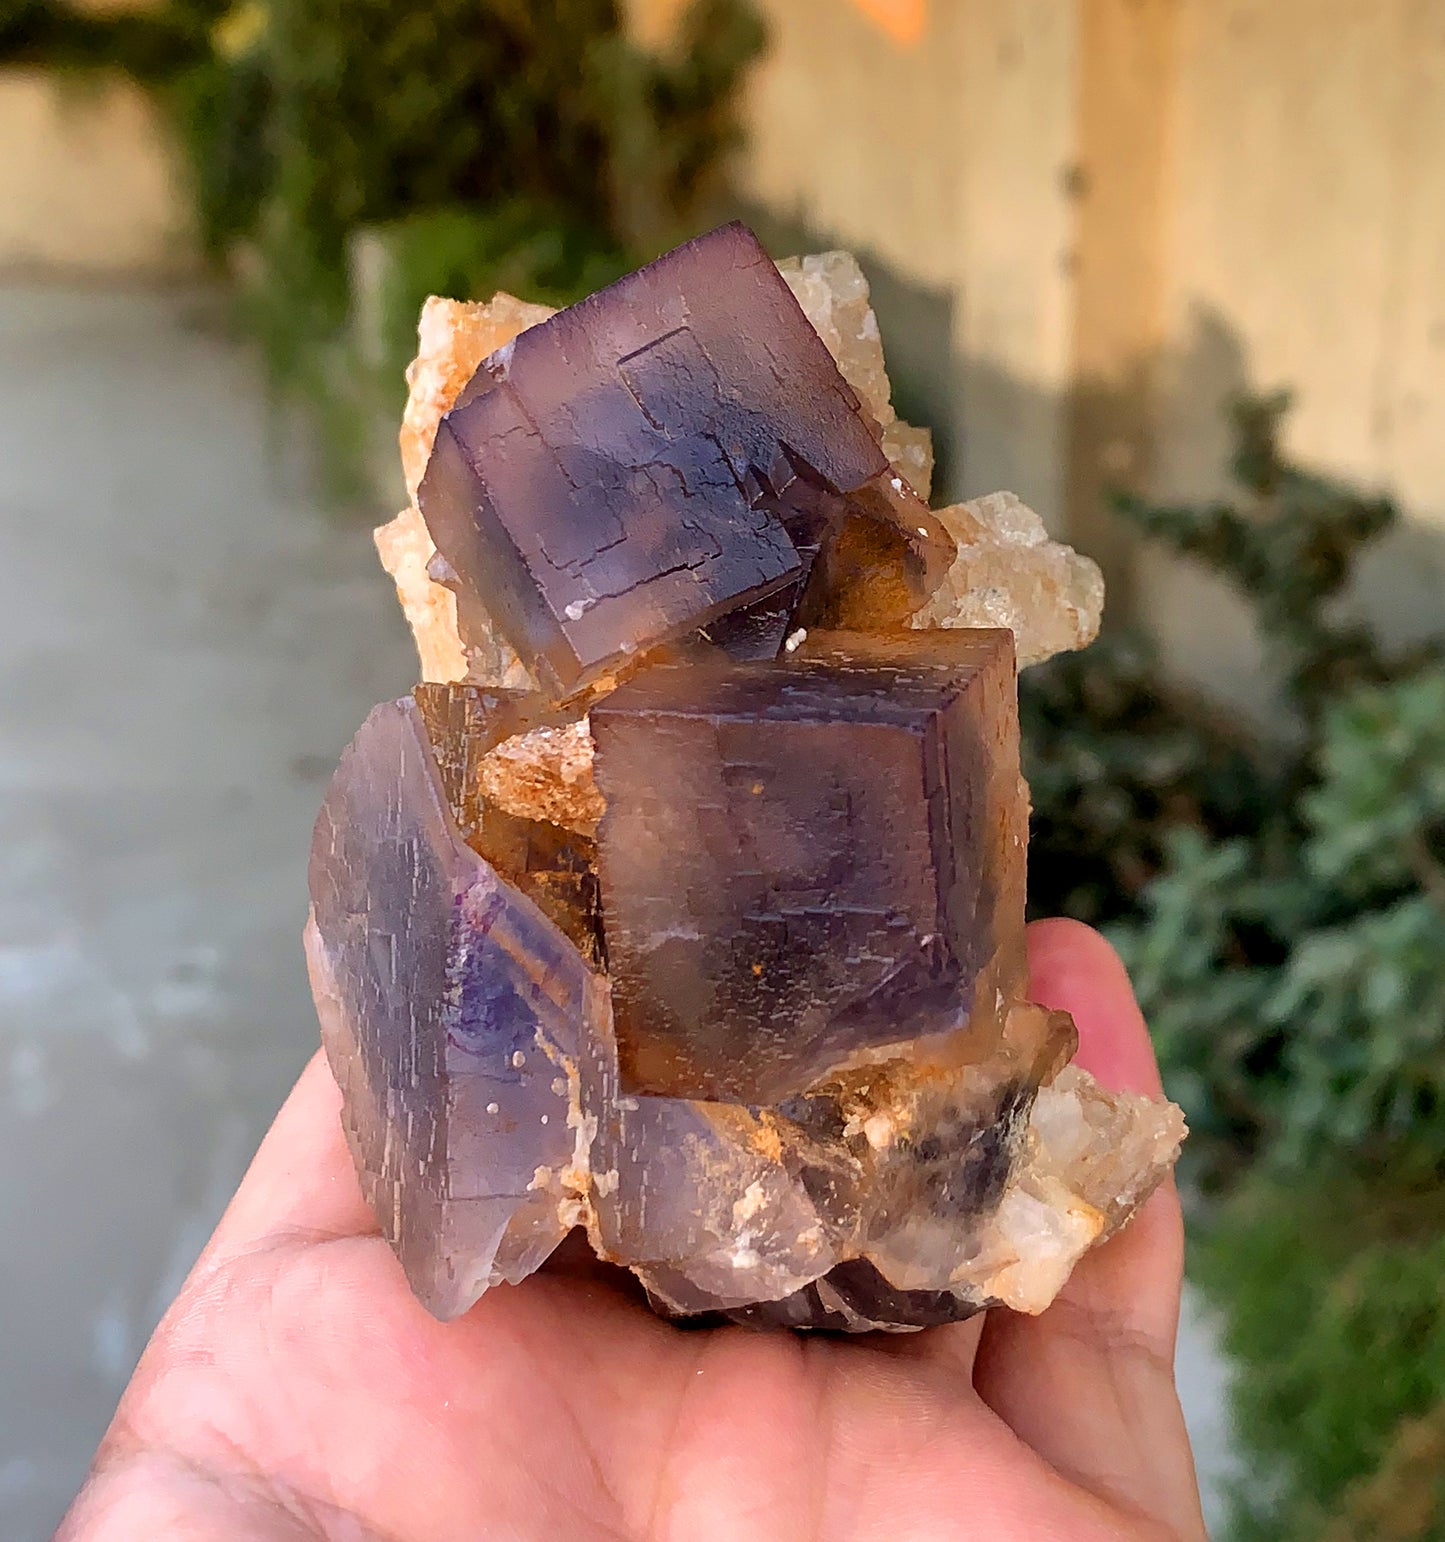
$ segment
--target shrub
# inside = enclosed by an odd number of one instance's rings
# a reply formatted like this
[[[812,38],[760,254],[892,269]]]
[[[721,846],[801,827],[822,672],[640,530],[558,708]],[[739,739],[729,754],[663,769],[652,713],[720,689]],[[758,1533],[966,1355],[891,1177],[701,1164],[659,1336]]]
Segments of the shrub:
[[[1120,511],[1149,537],[1227,577],[1251,603],[1281,693],[1276,737],[1251,743],[1197,702],[1170,692],[1150,667],[1147,647],[1114,645],[1059,664],[1024,690],[1035,804],[1034,897],[1110,922],[1154,1031],[1168,1086],[1190,1114],[1189,1172],[1219,1198],[1197,1220],[1191,1271],[1223,1313],[1240,1443],[1256,1469],[1237,1495],[1232,1535],[1242,1542],[1445,1542],[1445,1238],[1439,1180],[1445,1167],[1445,667],[1437,645],[1391,656],[1367,627],[1340,619],[1336,604],[1359,554],[1394,521],[1394,509],[1290,465],[1277,450],[1282,397],[1238,409],[1237,504],[1188,509],[1123,500]]]
[[[352,344],[349,251],[356,232],[377,226],[393,259],[385,305],[412,320],[430,288],[483,296],[505,286],[526,297],[564,304],[692,232],[716,190],[727,153],[738,138],[735,91],[763,38],[748,0],[694,0],[671,47],[661,54],[639,50],[626,37],[617,0],[251,0],[168,0],[141,16],[86,17],[59,0],[24,0],[0,25],[0,58],[125,69],[156,91],[174,117],[189,161],[199,232],[213,257],[244,256],[248,319],[261,337],[278,386],[303,390],[342,424],[370,418],[380,389],[388,414],[399,408],[400,369],[415,344],[392,327],[379,339],[380,357],[361,360]]]
[[[1035,810],[1035,894],[1111,926],[1153,1024],[1167,1072],[1196,1129],[1190,1159],[1207,1180],[1218,1181],[1259,1153],[1302,1164],[1342,1141],[1385,1150],[1397,1139],[1444,1153],[1445,1047],[1445,668],[1437,647],[1392,657],[1369,628],[1340,618],[1336,602],[1361,551],[1394,523],[1394,508],[1293,466],[1277,448],[1283,396],[1236,408],[1238,503],[1192,509],[1121,500],[1121,513],[1145,534],[1229,579],[1250,602],[1280,689],[1279,732],[1267,743],[1242,738],[1202,704],[1169,692],[1136,649],[1089,652],[1025,689]]]
[[[1191,1274],[1225,1313],[1225,1344],[1235,1364],[1233,1405],[1238,1443],[1251,1462],[1235,1497],[1233,1535],[1240,1542],[1441,1542],[1445,1537],[1445,1302],[1439,1285],[1445,1268],[1445,1203],[1437,1184],[1396,1180],[1387,1186],[1338,1171],[1291,1185],[1256,1175],[1225,1203],[1191,1253]]]

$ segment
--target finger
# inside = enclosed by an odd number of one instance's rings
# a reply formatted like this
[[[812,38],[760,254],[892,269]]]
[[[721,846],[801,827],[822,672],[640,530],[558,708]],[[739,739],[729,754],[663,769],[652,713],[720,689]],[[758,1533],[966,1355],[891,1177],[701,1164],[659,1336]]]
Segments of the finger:
[[[341,1125],[341,1094],[323,1055],[319,1050],[306,1066],[262,1142],[206,1250],[203,1262],[229,1257],[277,1239],[352,1236],[376,1231],[375,1220],[361,1193]]]
[[[1168,1182],[1120,1235],[1082,1259],[1054,1305],[1036,1319],[998,1310],[988,1315],[975,1368],[975,1384],[982,1397],[1034,1450],[1096,1492],[1171,1526],[1182,1537],[1203,1537],[1192,1459],[1174,1384],[1172,1364],[1182,1278],[1183,1230],[1177,1195]],[[1157,1094],[1161,1082],[1148,1034],[1121,963],[1106,941],[1086,926],[1054,920],[1029,929],[1032,994],[1040,1003],[1072,1012],[1080,1033],[1079,1062],[1110,1087]]]
[[[1069,920],[1038,922],[1028,930],[1032,995],[1043,1004],[1071,1012],[1079,1032],[1078,1062],[1108,1088],[1162,1096],[1162,1084],[1152,1044],[1126,972],[1112,946],[1093,929]],[[1177,1197],[1171,1183],[1112,1243],[1086,1256],[1072,1278],[1078,1283],[1070,1296],[1088,1296],[1110,1319],[1162,1359],[1172,1360],[1178,1320],[1183,1264],[1183,1232]]]
[[[1027,935],[1032,998],[1043,1005],[1071,1012],[1079,1032],[1079,1048],[1075,1061],[1108,1087],[1160,1096],[1163,1090],[1153,1046],[1122,962],[1110,944],[1092,928],[1068,919],[1052,919],[1031,924]]]

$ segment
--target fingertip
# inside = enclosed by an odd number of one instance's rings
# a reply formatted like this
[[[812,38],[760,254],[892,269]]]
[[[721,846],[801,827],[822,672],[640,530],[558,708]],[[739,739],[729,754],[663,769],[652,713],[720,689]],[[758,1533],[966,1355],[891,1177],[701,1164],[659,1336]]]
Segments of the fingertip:
[[[1122,961],[1110,943],[1095,929],[1066,917],[1033,922],[1027,933],[1032,997],[1042,1005],[1071,1013],[1081,1040],[1076,1062],[1110,1088],[1160,1096],[1162,1085],[1153,1046]]]
[[[278,1234],[307,1233],[354,1235],[373,1230],[374,1219],[362,1195],[340,1121],[342,1095],[324,1055],[319,1050],[306,1065],[262,1142],[208,1246],[207,1256],[215,1257],[253,1248],[264,1239]]]

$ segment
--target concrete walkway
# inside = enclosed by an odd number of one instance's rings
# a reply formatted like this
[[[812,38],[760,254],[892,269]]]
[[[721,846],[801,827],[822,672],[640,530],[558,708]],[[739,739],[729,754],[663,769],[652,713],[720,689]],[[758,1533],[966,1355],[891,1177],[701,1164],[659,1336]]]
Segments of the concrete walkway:
[[[0,1538],[28,1542],[47,1536],[80,1478],[139,1350],[211,1228],[277,1104],[317,1040],[299,951],[307,838],[326,775],[370,703],[408,687],[415,660],[363,524],[327,521],[296,471],[278,467],[257,369],[219,334],[205,299],[27,289],[0,292],[0,1057],[0,1497]]]
[[[224,339],[204,298],[0,289],[0,1174],[0,1539],[43,1542],[74,1491],[142,1344],[206,1238],[272,1113],[317,1040],[298,946],[307,837],[326,775],[369,704],[407,688],[415,660],[365,529],[320,515],[299,470],[278,465],[254,362]],[[1180,1359],[1206,1474],[1223,1467],[1217,1364],[1207,1334],[1192,1321]]]

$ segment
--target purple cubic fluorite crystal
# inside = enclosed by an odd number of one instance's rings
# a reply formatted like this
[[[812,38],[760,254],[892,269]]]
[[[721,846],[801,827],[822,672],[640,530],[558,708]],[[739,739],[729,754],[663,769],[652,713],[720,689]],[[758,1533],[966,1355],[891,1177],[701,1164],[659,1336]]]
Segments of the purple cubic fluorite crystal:
[[[857,1053],[886,1043],[955,1031],[969,1018],[980,982],[992,991],[1001,955],[1015,974],[1022,968],[1022,872],[1027,810],[1019,778],[1012,636],[1006,631],[912,633],[897,641],[835,637],[827,658],[805,650],[784,660],[657,667],[635,676],[592,709],[597,781],[608,806],[600,831],[599,870],[624,1091],[764,1104],[791,1095]]]
[[[413,379],[412,450],[448,405],[414,511],[391,552],[410,615],[425,617],[441,682],[374,710],[341,759],[314,831],[306,945],[327,1053],[344,1095],[343,1123],[364,1189],[420,1300],[442,1318],[539,1268],[571,1227],[582,1224],[598,1257],[629,1268],[664,1315],[851,1332],[951,1322],[997,1301],[1027,1312],[1046,1307],[1083,1251],[1123,1223],[1173,1162],[1183,1126],[1173,1106],[1106,1092],[1067,1062],[1077,1041],[1068,1016],[1029,1004],[1023,924],[1028,795],[1020,777],[1014,643],[1009,631],[910,627],[953,544],[879,448],[891,412],[856,268],[832,260],[797,276],[834,294],[816,333],[750,232],[717,230],[522,334],[483,363],[443,350]],[[991,587],[1030,529],[1009,503],[982,569]],[[952,591],[968,591],[986,522],[963,509]],[[822,336],[851,357],[867,412],[834,366]]]
[[[328,1058],[345,1095],[347,1133],[363,1184],[419,1298],[441,1318],[458,1314],[495,1281],[528,1275],[552,1251],[570,1224],[558,1211],[559,1183],[574,1154],[566,1073],[594,1016],[608,1012],[604,994],[573,943],[463,842],[451,815],[420,713],[409,698],[376,707],[341,758],[316,825],[310,860],[312,905],[308,950]]]
[[[747,657],[777,651],[821,545],[853,516],[888,526],[900,557],[916,569],[916,608],[952,559],[953,546],[924,504],[893,477],[870,420],[754,235],[735,223],[692,241],[519,336],[485,363],[441,422],[418,500],[441,559],[436,569],[459,592],[462,616],[477,602],[548,691],[565,696],[659,643],[716,624],[712,640]],[[753,624],[726,622],[731,612],[752,611]]]

